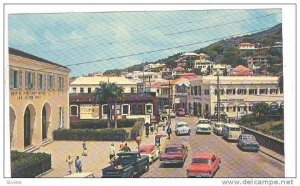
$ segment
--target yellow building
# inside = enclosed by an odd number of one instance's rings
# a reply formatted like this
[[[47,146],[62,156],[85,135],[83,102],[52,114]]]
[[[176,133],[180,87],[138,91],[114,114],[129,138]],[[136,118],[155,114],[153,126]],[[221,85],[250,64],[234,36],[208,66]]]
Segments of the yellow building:
[[[29,151],[47,143],[52,140],[52,131],[59,128],[69,128],[69,99],[68,95],[69,75],[70,69],[66,67],[38,57],[9,47],[9,104],[10,126],[10,136],[11,148],[12,150]]]
[[[278,77],[272,76],[220,76],[219,79],[220,101],[220,109],[221,113],[225,113],[229,118],[240,118],[241,116],[252,112],[252,108],[255,103],[261,102],[265,102],[269,104],[272,108],[278,108],[284,104],[284,99],[283,94],[280,90],[278,86]],[[190,95],[188,99],[189,104],[189,108],[196,114],[200,114],[202,117],[206,114],[215,114],[217,111],[217,76],[199,76],[198,78],[191,80],[191,90]]]

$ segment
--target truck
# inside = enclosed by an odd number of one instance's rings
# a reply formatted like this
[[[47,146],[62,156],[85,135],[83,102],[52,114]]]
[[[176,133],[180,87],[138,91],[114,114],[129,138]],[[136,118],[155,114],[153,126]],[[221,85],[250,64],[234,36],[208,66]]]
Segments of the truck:
[[[145,172],[149,171],[149,156],[145,155],[142,155],[138,152],[120,152],[112,159],[114,159],[114,163],[106,168],[102,169],[102,177],[105,178],[131,178],[135,176],[138,176]]]

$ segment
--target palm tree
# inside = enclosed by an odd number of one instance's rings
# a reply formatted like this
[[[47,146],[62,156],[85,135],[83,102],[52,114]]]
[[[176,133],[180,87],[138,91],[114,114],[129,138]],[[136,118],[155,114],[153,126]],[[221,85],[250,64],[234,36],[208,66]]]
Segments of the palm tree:
[[[114,105],[114,120],[115,128],[117,128],[117,122],[116,118],[117,120],[116,105],[117,101],[120,101],[121,100],[123,96],[123,92],[124,92],[122,87],[117,86],[115,83],[113,83],[109,85],[110,89],[109,87],[110,96],[109,98],[113,101]]]
[[[102,111],[101,106],[103,104],[107,104],[109,109],[110,108],[109,101],[108,102],[110,95],[109,88],[109,84],[105,82],[100,82],[99,85],[100,86],[96,88],[95,93],[95,102],[98,103],[99,107],[99,119]],[[110,109],[108,111],[107,124],[108,122],[108,128],[110,128]]]

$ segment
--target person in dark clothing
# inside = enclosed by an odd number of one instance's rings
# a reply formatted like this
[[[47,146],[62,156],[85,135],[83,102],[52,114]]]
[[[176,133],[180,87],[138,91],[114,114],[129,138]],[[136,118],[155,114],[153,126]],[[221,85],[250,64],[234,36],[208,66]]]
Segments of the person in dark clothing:
[[[145,134],[147,138],[149,135],[149,128],[150,124],[148,123],[145,124],[146,129],[145,127]]]
[[[131,148],[130,150],[129,146],[127,146],[127,143],[125,143],[124,152],[131,152]]]
[[[170,125],[169,125],[167,129],[168,139],[170,139],[170,136],[172,132]]]

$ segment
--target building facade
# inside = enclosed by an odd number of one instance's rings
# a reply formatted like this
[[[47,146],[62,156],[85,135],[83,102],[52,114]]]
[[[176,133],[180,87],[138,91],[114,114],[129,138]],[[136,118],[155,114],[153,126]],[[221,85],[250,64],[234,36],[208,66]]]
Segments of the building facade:
[[[46,143],[52,139],[52,131],[59,128],[69,128],[69,102],[68,95],[69,75],[70,69],[66,67],[38,57],[9,47],[9,105],[10,127],[10,136],[11,150],[27,151],[38,147]]]
[[[102,82],[110,83],[114,83],[118,85],[123,88],[124,93],[137,93],[137,82],[127,79],[124,77],[117,77],[99,76],[96,76],[92,77],[78,77],[73,81],[70,84],[70,85],[69,89],[70,93],[90,93],[94,92],[97,87],[99,87],[99,83]]]
[[[268,103],[271,107],[276,108],[283,106],[284,98],[278,86],[278,77],[266,76],[220,76],[219,79],[220,101],[220,112],[226,114],[230,118],[236,119],[241,117],[241,116],[252,112],[253,104],[260,102],[264,102]],[[217,111],[217,76],[201,76],[191,80],[191,93],[189,97],[189,106],[190,110],[193,110],[193,114],[203,116],[207,114],[215,114]]]
[[[158,114],[158,99],[154,96],[147,94],[124,94],[124,95],[121,101],[116,102],[116,106],[114,109],[114,105],[111,100],[110,106],[111,104],[111,114],[109,114],[109,108],[108,104],[99,104],[95,102],[95,94],[91,93],[71,93],[69,98],[70,100],[70,122],[72,126],[72,123],[80,122],[80,120],[107,119],[108,117],[113,118],[115,112],[118,119],[126,118],[126,117],[134,115],[149,115],[154,121]]]

